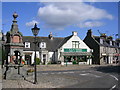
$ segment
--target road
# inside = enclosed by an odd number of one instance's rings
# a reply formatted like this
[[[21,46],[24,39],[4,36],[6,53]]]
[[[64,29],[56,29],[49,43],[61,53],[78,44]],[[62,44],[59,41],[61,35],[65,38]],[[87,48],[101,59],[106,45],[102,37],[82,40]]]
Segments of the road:
[[[32,84],[32,83],[34,79],[34,73],[29,73],[29,74],[25,79],[24,81],[23,79],[17,80],[3,80],[3,88],[33,88],[96,88],[94,89],[101,88],[106,88],[108,90],[115,90],[113,89],[118,88],[119,75],[118,70],[120,69],[119,66],[100,66],[98,67],[90,67],[85,69],[81,68],[83,69],[67,70],[53,70],[37,71],[38,83],[37,85]],[[11,82],[13,86],[14,85],[13,87],[9,84],[7,84]]]

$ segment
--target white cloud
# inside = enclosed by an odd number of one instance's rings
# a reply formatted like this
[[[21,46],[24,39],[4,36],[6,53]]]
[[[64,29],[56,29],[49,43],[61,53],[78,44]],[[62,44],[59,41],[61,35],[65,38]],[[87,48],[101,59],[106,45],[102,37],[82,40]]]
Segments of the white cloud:
[[[38,25],[39,23],[39,22],[35,20],[30,21],[32,22],[28,22],[27,21],[26,26],[31,27],[29,26],[34,26],[36,22]]]
[[[93,25],[98,26],[100,25],[96,25],[99,23],[97,21],[97,24],[91,25],[88,25],[89,24],[92,24],[96,22],[91,23],[86,22],[87,21],[89,20],[94,21],[103,19],[107,19],[112,20],[113,18],[113,16],[103,9],[100,9],[88,4],[84,3],[44,3],[44,7],[40,7],[38,11],[38,16],[40,19],[40,20],[44,22],[46,27],[52,28],[55,29],[62,29],[70,25],[76,24],[77,25],[82,23],[83,22],[84,22],[88,23],[85,25],[85,23],[82,24],[84,25],[87,27],[92,26],[94,27],[95,26]],[[80,26],[82,25],[78,25]]]
[[[88,21],[83,23],[77,24],[77,26],[82,28],[87,27],[97,27],[105,25],[104,24],[104,23],[97,21]]]

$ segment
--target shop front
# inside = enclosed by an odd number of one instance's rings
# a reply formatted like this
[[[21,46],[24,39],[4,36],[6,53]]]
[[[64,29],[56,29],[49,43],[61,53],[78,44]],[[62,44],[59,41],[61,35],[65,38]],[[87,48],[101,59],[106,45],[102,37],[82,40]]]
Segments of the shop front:
[[[64,53],[63,51],[62,55],[64,58],[64,63],[73,64],[78,64],[82,63],[87,64],[91,64],[91,58],[92,54],[89,52],[87,52],[87,49],[64,49]]]

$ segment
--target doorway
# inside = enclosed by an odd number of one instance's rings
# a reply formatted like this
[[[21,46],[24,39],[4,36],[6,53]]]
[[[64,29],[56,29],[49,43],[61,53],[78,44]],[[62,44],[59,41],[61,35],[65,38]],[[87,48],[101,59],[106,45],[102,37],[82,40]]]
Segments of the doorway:
[[[27,65],[31,65],[31,56],[29,55],[25,55],[25,60],[27,63]]]
[[[46,54],[43,54],[43,64],[47,63],[46,62]]]

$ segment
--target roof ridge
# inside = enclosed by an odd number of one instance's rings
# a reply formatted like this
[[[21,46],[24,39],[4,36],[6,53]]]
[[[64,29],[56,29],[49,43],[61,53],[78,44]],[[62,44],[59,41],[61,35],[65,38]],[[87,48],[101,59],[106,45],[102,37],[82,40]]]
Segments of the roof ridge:
[[[45,38],[49,38],[46,36],[37,36],[38,38],[42,38],[40,37]],[[35,37],[33,36],[22,36],[25,37]],[[56,38],[66,38],[64,37],[53,37]]]
[[[61,43],[62,45],[66,43],[66,41],[64,42],[64,41],[66,38],[69,38],[67,41],[70,39],[69,37],[73,36],[73,35],[71,35],[64,38],[57,47],[56,49],[61,47]],[[63,41],[64,43],[62,44]]]

